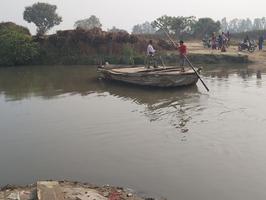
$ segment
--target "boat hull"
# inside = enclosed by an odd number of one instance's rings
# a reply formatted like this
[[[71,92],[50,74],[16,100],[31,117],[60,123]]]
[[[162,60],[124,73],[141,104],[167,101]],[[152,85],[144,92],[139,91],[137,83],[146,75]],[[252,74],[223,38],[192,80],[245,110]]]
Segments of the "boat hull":
[[[151,69],[147,69],[143,67],[130,67],[126,68],[114,68],[110,69],[104,68],[99,68],[98,70],[101,75],[101,77],[105,79],[123,82],[132,84],[145,86],[162,87],[178,87],[192,85],[197,83],[198,77],[194,71],[190,70],[184,71],[186,72],[181,72],[178,68],[172,67],[161,68]]]

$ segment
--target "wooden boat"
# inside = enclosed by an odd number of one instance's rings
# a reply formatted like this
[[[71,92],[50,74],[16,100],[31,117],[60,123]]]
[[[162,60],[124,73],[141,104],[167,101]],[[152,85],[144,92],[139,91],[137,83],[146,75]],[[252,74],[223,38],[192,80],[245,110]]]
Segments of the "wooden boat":
[[[186,69],[183,73],[179,68],[175,67],[161,67],[148,69],[142,66],[137,66],[131,67],[133,66],[123,67],[114,67],[104,66],[98,68],[98,72],[99,72],[102,78],[112,80],[124,82],[139,85],[145,86],[164,87],[175,87],[192,85],[197,83],[198,77],[195,72],[191,69]]]

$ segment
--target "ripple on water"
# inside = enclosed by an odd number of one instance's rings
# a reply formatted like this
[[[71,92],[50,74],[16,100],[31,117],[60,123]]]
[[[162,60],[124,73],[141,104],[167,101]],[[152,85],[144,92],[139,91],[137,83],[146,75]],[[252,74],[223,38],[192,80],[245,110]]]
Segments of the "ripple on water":
[[[111,183],[115,185],[128,185],[138,190],[143,190],[156,195],[159,190],[161,195],[171,199],[197,199],[201,200],[210,199],[261,199],[266,196],[265,188],[266,176],[266,163],[264,158],[266,153],[265,118],[265,107],[266,97],[265,82],[266,74],[262,74],[261,79],[257,79],[254,73],[236,70],[232,72],[206,74],[204,80],[210,89],[209,94],[205,91],[200,82],[194,87],[168,90],[162,89],[142,88],[116,83],[97,81],[95,72],[91,70],[86,66],[75,67],[34,68],[20,68],[20,73],[14,75],[14,69],[0,69],[0,122],[0,155],[1,161],[0,184],[13,183],[29,183],[38,178],[48,179],[62,177],[73,177],[77,180],[92,181],[96,183]]]

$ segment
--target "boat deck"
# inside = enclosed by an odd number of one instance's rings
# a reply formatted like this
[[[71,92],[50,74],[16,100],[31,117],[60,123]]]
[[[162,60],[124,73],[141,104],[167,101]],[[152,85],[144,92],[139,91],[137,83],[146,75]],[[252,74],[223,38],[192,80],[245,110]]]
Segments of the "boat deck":
[[[167,67],[149,68],[149,69],[142,66],[143,67],[132,67],[118,68],[108,69],[114,73],[121,74],[130,73],[128,74],[141,73],[146,73],[159,74],[163,73],[164,74],[190,74],[195,72],[191,69],[185,69],[185,72],[181,72],[180,68],[174,67]]]
[[[146,68],[143,66],[129,66],[125,67],[114,67],[110,68],[106,67],[100,68],[98,69],[100,73],[102,78],[129,83],[133,84],[146,86],[163,87],[170,87],[185,86],[195,84],[198,80],[197,74],[192,69],[188,68],[183,72],[179,67],[170,67]]]

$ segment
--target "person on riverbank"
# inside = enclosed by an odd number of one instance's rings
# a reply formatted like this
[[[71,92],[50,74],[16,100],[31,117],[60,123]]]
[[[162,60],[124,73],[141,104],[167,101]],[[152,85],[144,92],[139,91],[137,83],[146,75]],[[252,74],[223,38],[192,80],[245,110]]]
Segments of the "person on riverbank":
[[[222,37],[222,41],[221,52],[226,52],[226,50],[228,39],[225,33],[223,31],[221,37]]]
[[[212,50],[216,50],[217,46],[217,39],[215,33],[212,33],[211,42],[211,44]]]
[[[180,62],[181,72],[184,72],[185,71],[184,68],[186,60],[187,51],[187,47],[184,43],[184,41],[180,40],[179,45],[177,48],[179,52],[180,56]]]
[[[149,68],[150,68],[150,65],[153,65],[153,67],[157,67],[157,65],[155,57],[155,53],[156,51],[153,46],[153,42],[154,41],[150,40],[147,47],[147,60],[146,67]]]
[[[226,46],[229,47],[231,38],[231,35],[229,31],[227,31],[226,35],[227,39],[227,43]]]
[[[263,48],[264,37],[261,35],[259,38],[258,42],[259,46],[259,47],[260,52]]]
[[[222,35],[219,35],[218,38],[218,50],[221,50],[223,43]]]

